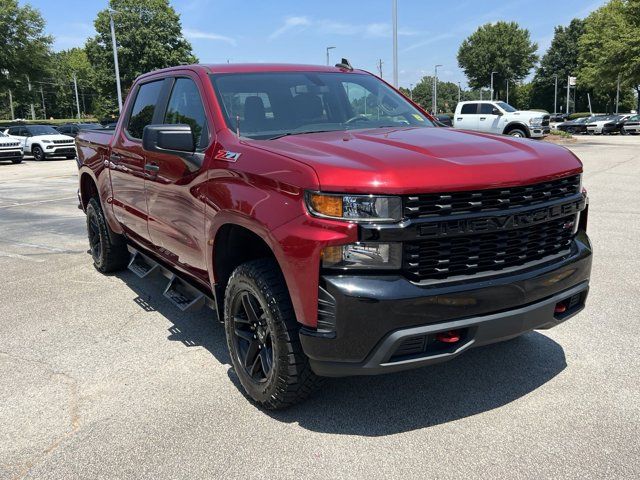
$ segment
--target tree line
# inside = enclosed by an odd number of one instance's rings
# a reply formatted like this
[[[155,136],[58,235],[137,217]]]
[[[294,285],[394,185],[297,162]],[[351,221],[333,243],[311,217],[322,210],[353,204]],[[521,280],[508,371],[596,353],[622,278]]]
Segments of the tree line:
[[[567,26],[557,26],[550,46],[541,59],[536,53],[538,45],[531,40],[529,31],[512,22],[499,22],[483,25],[461,43],[457,56],[458,64],[467,77],[470,89],[460,91],[461,100],[478,100],[484,92],[484,99],[489,99],[492,71],[495,98],[507,101],[507,82],[509,86],[508,102],[521,109],[543,109],[549,111],[566,111],[568,76],[576,77],[576,86],[570,90],[570,111],[588,111],[589,96],[593,112],[613,112],[618,99],[620,112],[640,109],[640,0],[612,0],[583,19],[573,19]],[[438,81],[437,108],[439,112],[452,112],[458,100],[458,84]],[[406,94],[428,109],[432,109],[433,97],[433,76],[425,76],[412,91],[403,89]],[[535,74],[529,82],[525,80],[535,68]]]
[[[88,39],[84,46],[56,52],[52,50],[53,38],[45,33],[45,22],[39,11],[28,5],[20,6],[17,0],[0,0],[0,37],[6,40],[0,51],[0,118],[11,118],[10,103],[12,99],[15,117],[30,118],[33,111],[37,118],[75,117],[78,109],[83,113],[103,117],[118,113],[109,19],[113,18],[116,31],[122,88],[124,96],[138,75],[159,68],[197,62],[190,43],[184,38],[179,16],[166,0],[109,0],[109,8],[99,12],[94,22],[96,35]],[[570,94],[570,111],[588,111],[589,93],[593,111],[610,112],[615,108],[617,85],[620,84],[619,109],[625,112],[640,105],[640,35],[640,0],[611,0],[584,19],[575,19],[565,26],[557,26],[550,46],[541,58],[537,55],[538,45],[531,40],[529,31],[512,22],[501,21],[481,26],[460,44],[457,56],[458,64],[467,77],[469,88],[461,89],[457,83],[438,81],[437,111],[452,112],[459,100],[488,99],[492,73],[495,97],[509,102],[520,109],[533,108],[554,111],[555,84],[557,79],[557,110],[566,108],[567,76],[577,76],[577,84]],[[425,108],[431,109],[433,100],[433,76],[425,76],[414,88],[401,90]],[[75,85],[78,89],[78,102],[75,96]]]

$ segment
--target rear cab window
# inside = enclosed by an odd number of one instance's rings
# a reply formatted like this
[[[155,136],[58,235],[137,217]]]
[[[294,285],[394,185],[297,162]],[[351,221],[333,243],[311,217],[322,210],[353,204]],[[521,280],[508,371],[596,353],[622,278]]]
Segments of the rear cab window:
[[[153,119],[154,113],[163,85],[163,79],[161,79],[140,85],[137,91],[136,97],[131,110],[126,129],[126,132],[135,139],[142,139],[144,127],[151,124]]]
[[[478,104],[476,103],[468,103],[470,104],[465,104],[463,105],[461,110],[461,114],[477,114]]]

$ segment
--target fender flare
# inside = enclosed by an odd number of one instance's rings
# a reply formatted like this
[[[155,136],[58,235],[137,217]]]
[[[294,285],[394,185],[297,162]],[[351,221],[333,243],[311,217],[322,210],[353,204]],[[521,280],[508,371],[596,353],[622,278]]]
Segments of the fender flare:
[[[528,126],[522,122],[515,120],[517,121],[512,121],[507,124],[504,128],[502,132],[502,134],[506,134],[507,131],[512,127],[517,127],[520,129],[524,130],[524,131],[528,138],[531,136],[530,130]]]

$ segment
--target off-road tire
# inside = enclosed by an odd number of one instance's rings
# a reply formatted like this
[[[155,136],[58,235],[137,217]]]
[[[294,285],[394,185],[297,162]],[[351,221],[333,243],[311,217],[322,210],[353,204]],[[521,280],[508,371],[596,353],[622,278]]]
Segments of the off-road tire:
[[[99,200],[94,197],[89,202],[86,210],[87,228],[90,246],[90,252],[92,256],[95,268],[102,273],[108,273],[118,271],[124,269],[128,264],[130,255],[127,249],[125,240],[122,236],[112,232],[108,225],[100,204]],[[100,243],[95,243],[98,239]]]
[[[323,379],[315,375],[311,369],[308,357],[304,354],[299,338],[299,327],[284,279],[276,262],[271,259],[261,259],[245,263],[236,268],[230,278],[225,291],[224,310],[225,331],[230,355],[235,372],[247,395],[262,408],[274,410],[288,407],[305,399],[321,385]],[[260,383],[253,379],[242,364],[235,330],[236,322],[233,317],[232,308],[244,293],[250,293],[258,302],[262,318],[269,329],[272,358],[270,374]]]
[[[22,163],[23,159],[21,158],[17,159],[13,159],[10,161],[14,164],[18,164]]]
[[[73,156],[68,156],[64,157],[68,160],[77,158],[75,156],[75,155]]]
[[[34,145],[36,146],[32,146],[31,151],[32,157],[33,155],[34,160],[38,161],[42,161],[45,160],[45,156],[44,151],[39,145]]]

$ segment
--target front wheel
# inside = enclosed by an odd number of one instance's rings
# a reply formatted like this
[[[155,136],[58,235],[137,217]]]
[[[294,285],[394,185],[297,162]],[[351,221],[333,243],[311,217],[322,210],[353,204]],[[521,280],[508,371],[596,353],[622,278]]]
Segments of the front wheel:
[[[522,138],[527,138],[527,137],[526,133],[522,130],[518,129],[514,129],[510,131],[509,131],[508,135],[513,137]]]
[[[623,135],[628,135],[629,133],[623,126],[620,130],[620,134]]]
[[[10,161],[14,164],[18,164],[22,163],[23,159],[21,158],[15,158],[17,159],[13,159]]]
[[[284,279],[275,261],[267,258],[243,263],[233,273],[225,290],[224,313],[226,337],[233,367],[246,393],[261,407],[274,410],[288,407],[307,398],[322,382],[312,371],[308,359],[302,350],[298,334],[299,328]]]
[[[44,151],[43,151],[41,147],[36,145],[32,147],[31,152],[33,156],[35,161],[41,161],[45,159]]]
[[[103,273],[108,273],[124,269],[127,266],[130,256],[123,238],[110,230],[98,199],[94,197],[89,202],[86,211],[87,228],[90,247],[90,252],[92,256],[95,268]]]

